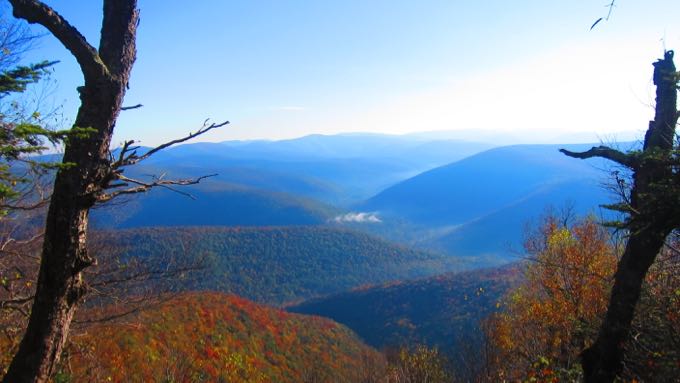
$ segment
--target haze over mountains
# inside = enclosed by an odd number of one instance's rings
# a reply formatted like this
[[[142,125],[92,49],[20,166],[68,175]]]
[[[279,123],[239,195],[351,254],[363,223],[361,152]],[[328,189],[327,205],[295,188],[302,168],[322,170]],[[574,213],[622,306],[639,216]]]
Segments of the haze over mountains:
[[[378,353],[352,337],[351,329],[370,346],[378,348],[420,343],[438,347],[453,356],[453,363],[461,367],[470,361],[463,357],[478,350],[482,343],[480,321],[499,308],[498,302],[521,277],[520,265],[502,266],[519,260],[526,225],[539,220],[549,206],[559,209],[569,205],[574,214],[601,213],[597,207],[612,198],[602,184],[611,169],[602,161],[582,161],[563,156],[557,149],[585,150],[592,145],[525,145],[497,146],[487,143],[445,139],[430,135],[402,136],[353,134],[332,136],[310,136],[284,141],[234,141],[183,145],[163,151],[125,172],[129,177],[147,180],[156,178],[188,178],[217,174],[196,185],[180,189],[156,188],[147,193],[116,201],[92,211],[93,249],[103,249],[120,266],[143,264],[153,270],[177,267],[192,270],[189,278],[175,280],[172,291],[193,291],[199,298],[195,304],[189,302],[194,295],[180,295],[177,301],[138,319],[154,328],[163,326],[154,315],[179,323],[194,321],[192,304],[208,319],[200,337],[217,337],[229,327],[229,336],[207,348],[185,349],[195,361],[228,360],[231,356],[212,352],[233,343],[252,356],[253,363],[268,364],[268,376],[295,375],[314,352],[306,340],[312,336],[339,346],[337,354],[348,362],[337,373],[348,375],[366,354]],[[342,325],[311,326],[308,333],[290,332],[285,341],[300,344],[300,354],[272,346],[280,334],[288,334],[289,321],[315,321],[289,315],[261,305],[285,307],[287,311],[328,317]],[[223,323],[214,321],[217,312],[229,313],[246,304],[249,309]],[[242,347],[253,334],[265,344],[253,349]],[[166,338],[168,344],[186,341],[180,336]],[[128,337],[126,341],[144,344],[143,340]],[[150,364],[150,371],[164,366]]]
[[[485,255],[493,257],[507,257],[521,248],[523,233],[526,224],[538,218],[549,207],[559,208],[569,205],[576,214],[599,213],[597,206],[607,203],[610,199],[609,193],[603,186],[603,180],[607,174],[608,165],[599,160],[576,161],[559,153],[558,149],[564,147],[573,150],[585,150],[591,145],[517,145],[491,149],[450,164],[436,168],[396,184],[364,202],[360,209],[379,212],[385,223],[393,219],[407,222],[412,243],[456,255]]]
[[[518,145],[493,148],[492,144],[435,138],[426,135],[398,136],[374,134],[344,134],[332,136],[312,135],[293,140],[273,141],[233,141],[184,145],[161,152],[139,166],[128,170],[131,176],[143,178],[161,174],[168,178],[184,178],[210,174],[218,174],[186,190],[196,199],[168,190],[155,190],[121,205],[101,209],[95,213],[95,226],[105,228],[126,228],[148,226],[186,226],[217,225],[240,226],[339,225],[368,231],[391,240],[456,256],[477,256],[481,265],[507,262],[520,244],[525,224],[541,215],[548,206],[560,207],[571,203],[576,213],[599,212],[594,208],[609,201],[609,196],[601,185],[607,168],[603,162],[571,160],[557,151],[562,145]],[[566,145],[573,150],[585,149],[591,145]]]
[[[495,304],[518,274],[495,270],[458,274],[440,274],[512,263],[521,258],[526,225],[539,220],[549,206],[559,209],[569,205],[574,214],[601,213],[597,207],[610,201],[610,194],[602,185],[611,169],[602,161],[582,161],[563,156],[557,149],[585,150],[592,145],[519,145],[495,147],[491,144],[418,137],[355,134],[332,136],[309,136],[294,140],[187,144],[163,152],[128,172],[137,178],[167,173],[166,177],[194,177],[215,173],[220,174],[181,191],[190,193],[194,198],[169,190],[158,189],[94,212],[95,227],[107,229],[99,238],[122,247],[121,260],[134,257],[161,264],[172,257],[206,261],[208,266],[196,279],[183,282],[183,289],[227,292],[273,306],[301,302],[291,310],[329,317],[352,328],[368,343],[378,347],[401,342],[422,342],[451,349],[470,341],[479,342],[479,320],[498,308]]]

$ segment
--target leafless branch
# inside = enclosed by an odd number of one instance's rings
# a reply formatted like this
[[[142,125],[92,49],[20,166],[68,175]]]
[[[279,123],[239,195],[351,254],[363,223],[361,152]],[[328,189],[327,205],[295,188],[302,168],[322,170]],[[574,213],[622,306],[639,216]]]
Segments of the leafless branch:
[[[32,301],[35,297],[33,295],[25,297],[4,300],[0,300],[0,308],[3,308],[11,306],[19,307],[27,303]]]
[[[615,0],[613,0],[606,6],[608,9],[608,13],[605,19],[606,20],[608,21],[610,17],[612,12],[615,5]]]
[[[172,146],[192,139],[214,129],[222,127],[230,123],[226,121],[219,123],[213,123],[208,125],[208,120],[206,120],[201,128],[195,132],[191,133],[184,137],[167,142],[156,147],[146,152],[145,154],[138,156],[135,151],[139,147],[132,147],[133,141],[126,141],[119,155],[119,160],[113,164],[114,168],[132,165],[142,161],[148,158],[157,152]]]
[[[615,0],[612,0],[612,1],[604,7],[608,7],[608,12],[606,17],[601,17],[599,18],[591,25],[590,30],[594,29],[595,26],[603,20],[608,21],[612,13],[613,9],[615,5]]]
[[[100,313],[95,310],[87,310],[83,318],[74,318],[73,323],[80,327],[86,327],[91,325],[115,321],[145,310],[151,309],[169,301],[178,296],[178,293],[165,293],[151,299],[147,296],[143,296],[134,298],[126,297],[124,305],[118,304],[113,308],[118,309],[122,307],[127,307],[123,311],[109,312]]]
[[[143,107],[143,105],[141,104],[137,104],[132,106],[127,106],[121,107],[121,111],[131,110],[136,109]]]
[[[127,189],[115,190],[111,192],[101,194],[96,197],[98,203],[110,201],[117,196],[135,194],[145,192],[155,187],[162,187],[194,199],[194,197],[190,194],[171,187],[174,186],[182,186],[198,184],[204,179],[218,175],[215,174],[206,175],[191,179],[165,180],[160,177],[151,182],[145,182],[127,177],[121,174],[117,174],[117,179],[124,182],[120,184],[114,184],[118,187],[125,186],[132,184],[139,185]]]
[[[0,252],[9,252],[14,253],[16,252],[7,250],[8,245],[21,246],[26,246],[34,243],[38,240],[43,238],[44,232],[40,232],[29,237],[25,239],[18,239],[13,237],[12,233],[8,233],[8,237],[0,243]]]
[[[574,152],[564,149],[559,149],[560,152],[570,157],[581,159],[585,159],[597,157],[608,159],[628,168],[635,169],[638,167],[638,160],[633,156],[605,146],[599,146],[597,147],[593,147],[589,150],[584,152]]]
[[[49,201],[48,199],[43,199],[35,203],[26,205],[8,204],[4,204],[0,203],[0,209],[3,210],[8,210],[19,211],[17,210],[25,211],[29,211],[37,209],[46,205]]]
[[[157,279],[167,279],[174,276],[183,274],[188,272],[201,270],[203,268],[202,264],[191,264],[189,265],[170,269],[148,270],[143,270],[117,277],[112,277],[105,279],[96,281],[89,284],[89,287],[96,288],[111,285],[128,283],[138,281],[142,281],[146,282]],[[113,273],[112,270],[98,272],[101,274],[105,275]]]

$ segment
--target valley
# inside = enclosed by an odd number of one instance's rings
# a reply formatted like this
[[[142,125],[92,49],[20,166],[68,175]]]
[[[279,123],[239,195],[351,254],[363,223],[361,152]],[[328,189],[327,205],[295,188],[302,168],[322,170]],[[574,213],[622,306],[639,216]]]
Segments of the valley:
[[[550,210],[567,208],[573,215],[600,214],[596,207],[609,201],[610,195],[600,182],[607,169],[602,161],[571,161],[557,151],[563,146],[577,151],[589,145],[519,145],[495,147],[491,144],[470,143],[454,140],[411,141],[405,136],[358,135],[310,136],[295,140],[190,144],[177,147],[134,170],[138,176],[169,171],[175,177],[194,177],[204,174],[219,174],[187,190],[193,198],[168,190],[155,190],[134,200],[95,211],[96,244],[124,262],[141,262],[154,265],[178,264],[201,266],[174,284],[177,291],[212,291],[233,294],[264,304],[282,307],[289,311],[327,317],[347,326],[372,347],[380,349],[408,344],[426,344],[456,356],[459,350],[482,347],[481,322],[497,309],[500,300],[521,278],[520,265],[525,256],[522,245],[528,230]],[[454,358],[458,366],[470,362]]]
[[[526,145],[498,146],[452,140],[411,142],[407,137],[343,135],[304,137],[298,140],[187,144],[171,149],[129,173],[138,178],[162,174],[177,178],[217,174],[192,187],[181,189],[158,189],[93,210],[91,250],[112,276],[93,274],[93,281],[118,281],[85,304],[80,318],[117,317],[118,302],[156,293],[167,296],[146,308],[142,305],[108,324],[95,325],[97,336],[86,330],[69,344],[71,365],[85,363],[91,369],[65,368],[62,375],[77,379],[110,376],[118,382],[117,365],[132,365],[138,379],[164,375],[184,379],[242,381],[358,381],[370,376],[369,370],[383,377],[413,356],[401,353],[396,361],[391,353],[420,345],[440,351],[451,371],[467,371],[467,379],[481,373],[487,360],[468,357],[486,347],[486,321],[502,307],[508,293],[524,281],[525,238],[545,216],[562,211],[574,216],[607,216],[597,206],[608,202],[612,194],[600,182],[610,169],[601,161],[569,161],[557,149],[581,150],[589,145]],[[76,350],[94,346],[86,359]],[[119,328],[133,322],[133,330]]]
[[[8,0],[0,6],[0,383],[435,383],[678,382],[680,365],[680,138],[678,134],[680,77],[671,48],[680,44],[677,19],[680,2],[555,2],[227,1],[187,2]]]

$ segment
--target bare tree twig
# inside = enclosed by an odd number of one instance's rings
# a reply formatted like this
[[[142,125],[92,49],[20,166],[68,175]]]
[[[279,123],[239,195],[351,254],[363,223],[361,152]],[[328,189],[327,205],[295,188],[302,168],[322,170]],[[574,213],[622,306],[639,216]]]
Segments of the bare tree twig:
[[[608,9],[608,13],[605,19],[606,20],[608,21],[612,13],[613,9],[615,5],[615,0],[613,0],[606,6]]]

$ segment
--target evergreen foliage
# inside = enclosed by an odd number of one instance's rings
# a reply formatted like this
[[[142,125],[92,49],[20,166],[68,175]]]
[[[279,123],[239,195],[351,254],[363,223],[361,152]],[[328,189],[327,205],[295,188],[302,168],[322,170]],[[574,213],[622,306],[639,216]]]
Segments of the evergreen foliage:
[[[45,139],[55,144],[64,137],[65,132],[58,132],[47,129],[40,125],[40,112],[34,112],[27,116],[13,97],[26,91],[28,86],[36,83],[47,74],[50,68],[55,62],[46,62],[25,66],[19,66],[0,72],[0,214],[4,215],[13,208],[18,207],[13,204],[27,192],[25,186],[35,181],[35,175],[56,168],[56,164],[34,160],[29,156],[38,154],[47,149],[44,144]]]

